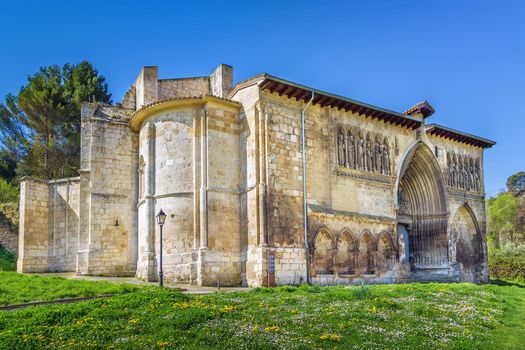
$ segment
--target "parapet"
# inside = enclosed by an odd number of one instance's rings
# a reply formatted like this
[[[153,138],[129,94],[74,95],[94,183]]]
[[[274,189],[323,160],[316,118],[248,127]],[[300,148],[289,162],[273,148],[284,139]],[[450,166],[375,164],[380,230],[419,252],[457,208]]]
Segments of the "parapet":
[[[143,67],[135,82],[125,94],[121,104],[123,108],[137,110],[144,106],[161,100],[209,95],[225,98],[233,88],[233,68],[225,64],[220,64],[209,76],[167,79],[158,79],[158,66],[147,66]]]

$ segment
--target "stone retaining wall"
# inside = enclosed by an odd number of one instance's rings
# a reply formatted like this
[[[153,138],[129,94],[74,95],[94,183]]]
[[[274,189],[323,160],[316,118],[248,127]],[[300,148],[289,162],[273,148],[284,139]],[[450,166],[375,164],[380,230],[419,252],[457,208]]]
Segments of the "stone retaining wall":
[[[3,221],[2,215],[0,212],[0,246],[1,246],[17,255],[18,252],[18,233],[16,229],[9,223]]]

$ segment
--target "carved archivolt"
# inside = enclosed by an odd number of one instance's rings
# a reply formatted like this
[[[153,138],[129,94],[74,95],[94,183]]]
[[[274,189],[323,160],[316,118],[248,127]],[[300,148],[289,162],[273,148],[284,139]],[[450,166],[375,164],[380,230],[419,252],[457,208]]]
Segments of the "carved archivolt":
[[[478,192],[481,191],[481,167],[479,158],[474,159],[474,158],[467,156],[459,155],[453,152],[447,152],[447,168],[448,186],[469,191],[474,191]]]
[[[387,138],[380,134],[375,134],[368,131],[365,135],[361,129],[356,129],[346,128],[339,126],[337,136],[337,161],[339,166],[387,175],[391,174],[390,148]]]
[[[424,142],[420,141],[409,149],[400,168],[400,177],[398,191],[398,215],[407,216],[412,220],[409,231],[409,248],[410,260],[415,268],[444,267],[448,264],[447,229],[448,212],[445,180],[438,162],[430,148]]]

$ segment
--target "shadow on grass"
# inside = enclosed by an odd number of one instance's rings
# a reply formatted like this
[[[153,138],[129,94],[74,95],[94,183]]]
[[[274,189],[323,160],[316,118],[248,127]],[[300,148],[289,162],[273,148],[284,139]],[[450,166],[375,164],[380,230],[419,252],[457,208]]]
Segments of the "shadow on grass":
[[[499,286],[515,286],[519,288],[525,288],[525,285],[523,284],[497,279],[491,279],[489,284],[493,284]]]

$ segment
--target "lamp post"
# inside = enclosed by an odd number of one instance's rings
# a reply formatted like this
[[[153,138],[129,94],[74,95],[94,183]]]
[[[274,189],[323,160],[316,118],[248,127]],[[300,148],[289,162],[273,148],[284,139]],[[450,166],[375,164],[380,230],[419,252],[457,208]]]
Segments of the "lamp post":
[[[157,221],[160,227],[160,257],[159,278],[159,286],[163,288],[163,226],[165,222],[166,218],[166,214],[164,213],[162,209],[161,209],[157,215]]]

